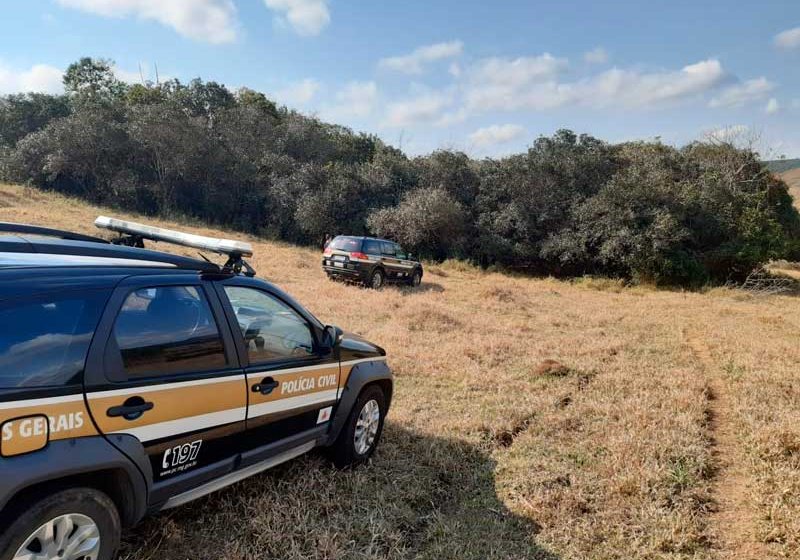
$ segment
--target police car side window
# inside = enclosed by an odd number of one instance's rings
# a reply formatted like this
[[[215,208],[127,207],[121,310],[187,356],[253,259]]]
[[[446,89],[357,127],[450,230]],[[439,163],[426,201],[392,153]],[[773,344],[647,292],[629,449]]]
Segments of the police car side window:
[[[20,300],[0,305],[0,388],[20,388],[62,386],[81,383],[88,349],[108,295],[105,291],[94,290],[85,292],[70,292],[62,295]]]
[[[382,250],[383,254],[393,256],[395,255],[395,244],[390,242],[382,242]]]
[[[314,340],[309,324],[289,306],[268,294],[257,289],[234,286],[226,286],[225,291],[231,303],[247,348],[250,364],[266,363],[273,360],[310,357],[314,352]]]
[[[381,242],[374,240],[365,240],[363,243],[363,252],[367,254],[374,255],[380,255],[382,251],[381,250]]]
[[[184,373],[208,371],[225,367],[227,363],[222,339],[208,302],[202,290],[194,286],[163,286],[138,289],[128,295],[116,319],[114,327],[114,336],[121,355],[124,369],[129,377],[151,377]]]

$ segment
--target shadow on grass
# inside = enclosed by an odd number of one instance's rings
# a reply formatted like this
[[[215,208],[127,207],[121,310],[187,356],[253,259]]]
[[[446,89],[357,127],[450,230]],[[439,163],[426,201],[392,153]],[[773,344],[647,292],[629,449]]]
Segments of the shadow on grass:
[[[496,496],[494,481],[495,462],[483,451],[462,441],[417,435],[389,423],[380,447],[370,465],[347,471],[336,471],[320,453],[314,453],[257,476],[191,504],[151,518],[125,534],[120,559],[137,560],[150,558],[173,559],[336,559],[340,558],[460,560],[469,559],[532,559],[555,560],[559,557],[538,546],[534,540],[539,528],[534,522],[511,513]]]
[[[440,293],[445,291],[444,287],[437,283],[423,281],[418,287],[404,286],[400,286],[401,292],[403,296],[412,296],[429,292]]]

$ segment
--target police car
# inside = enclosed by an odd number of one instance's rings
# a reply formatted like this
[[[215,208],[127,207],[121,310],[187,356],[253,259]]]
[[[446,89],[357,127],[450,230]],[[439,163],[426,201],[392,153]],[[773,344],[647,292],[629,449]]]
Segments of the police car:
[[[358,282],[375,289],[380,289],[386,282],[403,283],[415,287],[420,285],[423,275],[422,264],[410,254],[405,252],[400,245],[389,240],[376,238],[355,236],[337,236],[330,241],[323,251],[322,267],[330,279],[344,279]]]
[[[383,349],[357,336],[323,324],[283,290],[257,277],[245,259],[253,254],[250,244],[183,233],[102,217],[95,224],[115,233],[112,241],[47,228],[15,224],[0,225],[0,560],[45,559],[112,559],[118,546],[121,529],[137,522],[149,512],[176,507],[322,446],[339,468],[365,462],[375,450],[392,397],[393,382]],[[151,239],[223,254],[225,265],[142,248]]]

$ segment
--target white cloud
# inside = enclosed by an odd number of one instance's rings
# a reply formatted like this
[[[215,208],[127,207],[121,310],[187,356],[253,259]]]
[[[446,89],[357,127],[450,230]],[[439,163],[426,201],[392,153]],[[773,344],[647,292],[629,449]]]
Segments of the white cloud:
[[[678,101],[704,93],[720,85],[726,79],[726,74],[719,61],[714,58],[688,65],[677,71],[643,72],[613,69],[601,74],[584,85],[576,87],[581,103],[591,105],[615,105],[627,107],[645,107]]]
[[[336,104],[322,111],[324,117],[334,121],[340,118],[354,117],[363,118],[372,114],[376,106],[378,98],[378,89],[375,81],[367,81],[363,82],[353,81],[345,85],[336,95]]]
[[[790,49],[800,47],[800,26],[786,30],[776,35],[774,39],[775,45],[781,48]]]
[[[593,64],[602,64],[608,62],[609,58],[608,52],[602,47],[597,47],[589,51],[584,54],[584,58],[585,62]]]
[[[522,136],[526,133],[525,128],[519,125],[511,124],[494,125],[478,129],[469,135],[469,140],[478,147],[483,148],[509,142]]]
[[[764,77],[760,77],[737,84],[731,86],[722,91],[719,96],[712,98],[709,104],[710,107],[738,107],[750,102],[761,100],[766,97],[768,93],[774,89],[775,85]]]
[[[440,118],[434,122],[435,125],[441,127],[446,127],[464,122],[470,115],[468,111],[462,107],[454,111],[445,112]]]
[[[236,8],[231,0],[56,0],[60,5],[107,17],[115,17],[119,18],[133,16],[146,20],[153,20],[172,28],[185,37],[214,44],[229,43],[236,39]]]
[[[307,78],[298,82],[291,84],[284,88],[276,92],[276,98],[282,103],[290,107],[294,107],[306,105],[314,98],[320,87],[319,82],[311,78]]]
[[[387,115],[383,124],[392,127],[404,127],[419,123],[429,123],[437,121],[443,112],[452,102],[450,96],[439,92],[431,92],[422,94],[405,101],[391,103],[387,108]]]
[[[408,74],[421,74],[426,64],[458,56],[463,52],[463,42],[456,40],[456,41],[444,42],[417,48],[409,54],[405,55],[383,58],[379,62],[379,67],[397,71]]]
[[[328,0],[264,0],[265,5],[270,9],[278,13],[298,34],[308,36],[318,35],[330,22],[330,14],[328,6]]]
[[[567,65],[566,59],[557,58],[547,53],[539,56],[512,59],[498,58],[489,58],[478,61],[468,72],[468,84],[465,91],[465,106],[471,111],[478,111],[496,109],[543,108],[559,105],[560,101],[553,102],[553,88],[556,84],[555,78]]]
[[[63,92],[63,71],[50,65],[42,64],[36,64],[26,70],[15,70],[0,63],[0,94],[5,94],[22,92],[59,93]]]
[[[770,98],[765,108],[765,112],[768,114],[774,114],[780,111],[780,104],[776,98]]]
[[[557,79],[560,72],[567,64],[566,60],[546,54],[538,57],[513,60],[491,59],[479,63],[465,91],[465,105],[472,112],[491,110],[517,110],[521,109],[544,110],[570,105],[578,105],[594,107],[652,107],[676,102],[700,95],[717,87],[726,79],[726,74],[718,60],[711,59],[688,65],[677,71],[645,72],[615,68],[576,82],[561,82]]]

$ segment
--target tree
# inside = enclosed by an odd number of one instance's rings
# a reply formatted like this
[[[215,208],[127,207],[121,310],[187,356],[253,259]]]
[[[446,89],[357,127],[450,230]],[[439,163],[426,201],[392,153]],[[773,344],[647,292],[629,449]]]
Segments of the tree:
[[[263,116],[268,116],[277,120],[280,116],[276,104],[262,93],[245,87],[238,89],[236,96],[236,100],[239,106],[245,108],[252,108],[259,114]]]
[[[127,85],[115,76],[113,68],[113,61],[106,59],[93,59],[89,57],[84,57],[69,66],[64,74],[63,82],[66,93],[78,104],[85,103],[111,103],[122,98],[126,91]]]
[[[175,89],[171,94],[171,98],[190,116],[212,118],[220,111],[233,107],[236,101],[234,96],[225,86],[213,81],[208,83],[196,77],[186,86],[182,86],[178,83]]]
[[[298,243],[317,244],[325,234],[371,232],[396,239],[420,255],[440,259],[457,256],[481,263],[553,275],[604,274],[643,281],[689,285],[740,277],[767,260],[800,255],[800,218],[784,183],[765,170],[754,151],[722,142],[693,143],[679,150],[654,141],[612,145],[565,129],[536,140],[526,152],[499,159],[472,160],[462,152],[442,150],[412,159],[377,138],[277,106],[262,93],[244,88],[233,94],[222,84],[196,79],[185,85],[176,80],[127,86],[115,78],[111,61],[85,58],[71,64],[64,78],[67,95],[22,94],[0,97],[0,174],[11,179],[150,214],[184,214],[212,223]]]
[[[0,145],[12,147],[22,138],[31,133],[39,130],[53,120],[67,116],[70,112],[68,100],[65,96],[36,93],[28,93],[24,94],[16,94],[0,97]]]
[[[397,207],[380,209],[371,213],[367,221],[368,228],[377,235],[393,239],[423,256],[442,259],[461,245],[464,228],[465,209],[450,193],[439,187],[421,187],[406,194]]]

